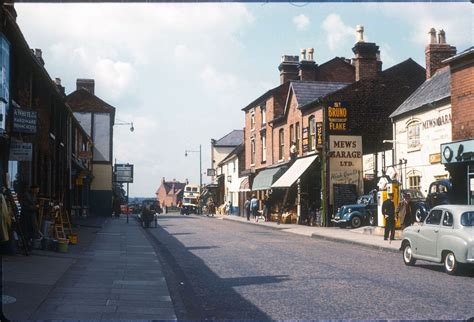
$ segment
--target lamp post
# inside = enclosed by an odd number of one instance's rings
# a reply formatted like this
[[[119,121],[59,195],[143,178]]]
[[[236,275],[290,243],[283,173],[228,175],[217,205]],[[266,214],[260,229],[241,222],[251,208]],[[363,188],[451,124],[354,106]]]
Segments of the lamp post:
[[[200,192],[199,205],[199,214],[201,214],[201,210],[202,204],[201,205],[202,199],[201,201],[202,185],[202,152],[201,145],[199,145],[199,150],[185,150],[185,157],[187,157],[189,152],[194,153],[199,153],[199,169],[200,173],[199,180],[200,180],[199,185],[200,189],[199,194]]]

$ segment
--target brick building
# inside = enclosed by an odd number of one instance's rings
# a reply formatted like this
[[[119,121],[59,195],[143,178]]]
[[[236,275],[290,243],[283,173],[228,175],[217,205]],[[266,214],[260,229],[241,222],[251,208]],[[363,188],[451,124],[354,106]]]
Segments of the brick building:
[[[454,195],[459,197],[459,203],[474,205],[474,101],[474,48],[471,47],[455,56],[442,61],[450,66],[451,84],[452,138],[453,142],[449,142],[441,145],[441,161],[449,172],[452,179]]]
[[[160,187],[157,190],[155,194],[157,199],[159,203],[162,207],[168,207],[177,206],[180,201],[181,201],[183,196],[184,188],[188,182],[179,182],[174,179],[171,181],[166,181],[163,176]]]

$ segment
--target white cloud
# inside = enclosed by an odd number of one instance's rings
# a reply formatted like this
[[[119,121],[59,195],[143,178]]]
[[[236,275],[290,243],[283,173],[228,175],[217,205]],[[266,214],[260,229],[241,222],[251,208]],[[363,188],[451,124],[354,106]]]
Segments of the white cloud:
[[[394,53],[390,45],[386,43],[382,43],[380,46],[380,54],[381,60],[383,64],[383,69],[389,68],[390,67],[396,63],[400,62],[394,57]]]
[[[97,61],[94,67],[93,74],[96,81],[97,87],[100,91],[113,100],[117,100],[119,98],[125,93],[129,95],[134,92],[137,84],[138,78],[136,70],[130,63],[118,61],[113,61],[109,59],[102,59]]]
[[[322,27],[325,31],[328,48],[332,51],[338,51],[345,47],[349,42],[354,42],[355,32],[355,28],[345,25],[340,16],[337,14],[332,13],[326,17],[322,23]]]
[[[202,83],[208,90],[213,91],[222,92],[220,91],[231,92],[236,88],[237,79],[234,75],[226,73],[221,72],[215,69],[215,67],[208,65],[204,69],[200,74],[200,78],[202,81]]]
[[[296,26],[298,30],[307,30],[310,24],[310,20],[306,15],[302,14],[298,15],[293,18],[293,22]]]

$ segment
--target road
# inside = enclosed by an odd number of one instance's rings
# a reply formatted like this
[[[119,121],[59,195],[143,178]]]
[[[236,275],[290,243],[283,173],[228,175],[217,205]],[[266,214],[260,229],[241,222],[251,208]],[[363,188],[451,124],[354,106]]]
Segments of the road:
[[[177,214],[160,215],[159,228],[146,230],[146,235],[152,241],[164,265],[164,270],[179,319],[253,319],[264,320],[287,319],[466,319],[474,316],[472,293],[474,289],[474,273],[470,271],[461,276],[449,276],[443,272],[442,266],[419,261],[415,267],[405,267],[400,254],[390,253],[296,235],[253,225],[249,225],[203,216],[181,216]]]

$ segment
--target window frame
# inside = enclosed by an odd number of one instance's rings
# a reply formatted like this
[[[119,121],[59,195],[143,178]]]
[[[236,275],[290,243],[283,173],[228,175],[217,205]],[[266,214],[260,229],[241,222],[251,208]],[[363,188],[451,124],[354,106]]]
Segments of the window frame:
[[[309,134],[309,151],[315,151],[316,147],[316,120],[314,115],[312,116],[310,116],[308,120]]]
[[[285,160],[284,159],[284,129],[280,129],[278,133],[279,137],[279,151],[278,149],[279,155],[279,161]]]
[[[416,151],[421,149],[421,122],[417,121],[413,121],[409,123],[408,123],[406,128],[407,130],[407,149],[409,152],[412,151]],[[416,133],[411,133],[413,131]]]
[[[443,227],[452,228],[454,225],[454,218],[453,214],[448,211],[444,211],[444,212],[441,224],[442,224]],[[446,222],[448,223],[446,224],[445,225],[446,217],[450,216],[450,222]]]
[[[439,209],[435,209],[430,212],[425,220],[425,224],[435,226],[440,226],[443,216],[444,213],[443,210]],[[440,213],[439,221],[436,223],[434,223],[428,222],[429,219],[434,216],[435,213]]]
[[[261,134],[261,152],[262,154],[261,159],[261,163],[265,163],[266,161],[266,152],[267,148],[266,143],[266,134]]]
[[[266,102],[264,103],[260,106],[261,112],[261,123],[262,125],[266,124]]]
[[[420,190],[421,190],[421,176],[419,175],[410,175],[408,178],[409,183],[408,186],[409,189]],[[418,184],[413,184],[416,183]],[[417,182],[414,182],[415,181]]]
[[[300,124],[301,123],[297,122],[295,124],[295,143],[297,152],[299,153],[299,148],[301,136],[300,129]]]
[[[251,165],[255,165],[256,152],[255,139],[256,138],[251,138],[250,147],[251,151],[250,152],[250,161]]]
[[[250,122],[251,130],[254,130],[255,128],[256,123],[255,114],[255,110],[251,110],[250,113]]]

